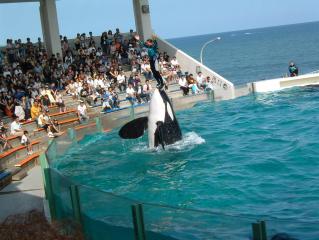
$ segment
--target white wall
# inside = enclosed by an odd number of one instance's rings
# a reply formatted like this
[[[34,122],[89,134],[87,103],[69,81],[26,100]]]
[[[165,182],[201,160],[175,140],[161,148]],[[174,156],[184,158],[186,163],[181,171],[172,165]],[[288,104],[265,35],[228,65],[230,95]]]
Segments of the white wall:
[[[234,84],[229,81],[204,65],[195,59],[185,53],[168,42],[160,38],[157,39],[160,52],[166,52],[171,57],[175,55],[181,67],[183,72],[187,72],[192,73],[196,76],[196,71],[198,67],[204,76],[210,76],[213,81],[216,88],[214,92],[215,98],[222,99],[231,99],[235,97]]]
[[[263,92],[276,91],[297,86],[318,85],[319,83],[319,73],[315,73],[317,74],[310,74],[298,76],[297,77],[281,78],[275,79],[256,82],[253,82],[253,91],[256,92]]]

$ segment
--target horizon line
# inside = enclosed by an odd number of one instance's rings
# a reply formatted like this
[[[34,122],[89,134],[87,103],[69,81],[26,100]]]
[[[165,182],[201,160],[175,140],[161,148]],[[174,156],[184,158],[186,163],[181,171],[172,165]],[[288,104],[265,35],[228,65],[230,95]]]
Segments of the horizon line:
[[[319,23],[319,19],[314,21],[300,22],[296,23],[292,23],[276,25],[259,27],[248,28],[246,29],[228,30],[220,32],[214,32],[202,34],[193,34],[186,36],[177,37],[163,38],[167,40],[172,40],[185,38],[192,37],[206,36],[216,34],[222,34],[235,32],[246,31],[261,29],[273,28],[287,26],[299,25],[304,24]]]

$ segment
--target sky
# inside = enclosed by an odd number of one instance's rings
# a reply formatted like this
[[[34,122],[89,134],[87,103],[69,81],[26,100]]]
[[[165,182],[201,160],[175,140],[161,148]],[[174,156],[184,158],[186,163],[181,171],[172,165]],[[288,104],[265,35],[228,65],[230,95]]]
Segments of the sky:
[[[315,21],[319,21],[319,13],[318,15],[319,4],[319,0],[210,0],[149,0],[153,29],[156,34],[166,39],[186,36],[197,35],[272,26]],[[103,31],[119,27],[122,32],[128,32],[130,28],[135,29],[132,0],[57,0],[57,6],[60,34],[72,38],[79,32],[87,32],[92,31],[94,35],[99,35]],[[22,3],[18,4],[0,4],[0,44],[4,44],[7,38],[13,38],[13,39],[30,37],[33,41],[42,36],[39,9],[39,3]]]

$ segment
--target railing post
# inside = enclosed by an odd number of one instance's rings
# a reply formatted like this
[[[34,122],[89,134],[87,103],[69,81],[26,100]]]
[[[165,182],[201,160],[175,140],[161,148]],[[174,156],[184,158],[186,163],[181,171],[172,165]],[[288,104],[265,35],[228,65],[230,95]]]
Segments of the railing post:
[[[214,101],[214,90],[210,90],[212,91],[208,91],[207,94],[208,94],[208,98],[210,101]]]
[[[39,158],[40,162],[40,165],[42,169],[48,168],[49,167],[45,153],[42,153]]]
[[[45,189],[46,199],[48,200],[50,211],[51,219],[54,220],[56,219],[56,211],[53,192],[51,177],[51,172],[50,168],[45,168],[44,170],[43,168],[45,183]]]
[[[132,120],[133,118],[134,120],[135,116],[134,103],[133,105],[132,103],[130,110],[130,116]]]
[[[70,187],[70,191],[72,206],[74,219],[76,220],[78,224],[82,225],[81,209],[80,206],[80,200],[78,186],[74,185],[71,185]]]
[[[266,225],[265,221],[259,221],[257,222],[252,224],[253,240],[267,240]]]
[[[68,128],[67,131],[68,131],[68,135],[70,139],[73,143],[76,143],[77,141],[76,133],[74,129],[72,128]]]
[[[95,120],[96,125],[96,129],[98,132],[102,132],[103,130],[101,122],[101,118],[100,117],[96,117]]]
[[[50,139],[49,142],[49,146],[47,151],[49,159],[52,161],[55,161],[57,154],[57,145],[56,140],[52,139]]]
[[[142,204],[138,204],[136,205],[132,205],[132,213],[134,229],[135,236],[135,240],[146,240],[145,229],[144,225],[143,210]]]

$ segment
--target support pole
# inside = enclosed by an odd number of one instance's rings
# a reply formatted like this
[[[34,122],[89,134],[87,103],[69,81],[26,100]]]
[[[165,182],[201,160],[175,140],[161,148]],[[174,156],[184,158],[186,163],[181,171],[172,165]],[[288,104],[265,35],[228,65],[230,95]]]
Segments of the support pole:
[[[101,122],[101,118],[99,117],[97,117],[95,118],[96,128],[98,132],[102,132],[103,130],[103,128]]]
[[[82,226],[81,208],[80,207],[80,200],[78,186],[74,185],[71,185],[70,188],[70,192],[72,204],[73,214],[74,218],[78,224]]]
[[[132,205],[132,213],[134,230],[135,236],[135,240],[146,240],[145,228],[144,224],[143,209],[142,204],[138,204],[136,205]]]
[[[151,37],[153,33],[151,21],[150,10],[149,1],[147,0],[131,0],[133,1],[133,5],[135,20],[135,24],[137,33],[140,35],[141,39],[145,41]]]
[[[76,131],[72,128],[68,128],[67,130],[68,134],[69,137],[72,142],[72,143],[76,143],[77,141]]]
[[[56,219],[56,210],[54,198],[54,194],[52,186],[51,176],[51,172],[50,168],[46,168],[42,170],[45,172],[44,173],[45,185],[45,189],[46,199],[48,200],[50,211],[51,219],[54,220]]]
[[[61,57],[62,55],[62,51],[61,46],[59,29],[58,22],[58,18],[57,13],[56,4],[55,0],[40,0],[40,8],[39,6],[40,13],[42,30],[43,34],[43,38],[45,43],[46,48],[49,54],[49,56],[52,54],[57,54],[59,53]]]

